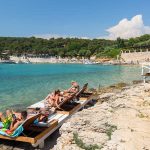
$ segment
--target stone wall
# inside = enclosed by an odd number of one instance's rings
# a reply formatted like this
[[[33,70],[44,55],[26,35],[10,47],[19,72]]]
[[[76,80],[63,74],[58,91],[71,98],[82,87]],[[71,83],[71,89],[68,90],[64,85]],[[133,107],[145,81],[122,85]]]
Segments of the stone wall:
[[[150,51],[142,52],[131,52],[127,51],[129,52],[122,52],[121,55],[121,60],[127,63],[135,63],[136,64],[150,61]]]

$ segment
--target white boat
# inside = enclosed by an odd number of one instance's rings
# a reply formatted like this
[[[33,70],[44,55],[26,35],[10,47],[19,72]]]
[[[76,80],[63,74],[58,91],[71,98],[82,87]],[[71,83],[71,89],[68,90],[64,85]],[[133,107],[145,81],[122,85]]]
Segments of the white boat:
[[[1,60],[0,63],[7,64],[16,64],[16,62],[12,60]]]
[[[87,59],[83,61],[83,64],[91,65],[92,64],[96,64],[94,63],[88,59]]]

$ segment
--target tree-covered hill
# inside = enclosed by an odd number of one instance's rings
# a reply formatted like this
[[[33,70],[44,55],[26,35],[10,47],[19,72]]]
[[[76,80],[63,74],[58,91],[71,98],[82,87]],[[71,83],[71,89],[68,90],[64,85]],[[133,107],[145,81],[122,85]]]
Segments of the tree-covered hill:
[[[46,54],[50,56],[54,56],[69,57],[86,57],[88,58],[92,56],[103,57],[115,57],[119,54],[121,49],[128,48],[136,46],[141,46],[150,45],[150,35],[145,35],[136,38],[132,38],[128,40],[124,40],[119,38],[115,41],[111,40],[99,39],[88,39],[68,38],[58,38],[56,39],[52,38],[48,40],[40,38],[30,37],[31,38],[17,37],[0,37],[0,54],[4,53],[7,49],[8,55],[34,54],[38,55],[41,54]]]

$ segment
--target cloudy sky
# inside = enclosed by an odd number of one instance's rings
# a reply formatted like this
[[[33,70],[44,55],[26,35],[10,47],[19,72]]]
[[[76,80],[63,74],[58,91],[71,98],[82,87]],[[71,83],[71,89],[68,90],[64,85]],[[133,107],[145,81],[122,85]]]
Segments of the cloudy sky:
[[[125,38],[136,37],[145,34],[150,34],[150,0],[113,0],[23,0],[0,0],[0,36],[22,36],[27,37],[34,36],[46,38],[56,37],[68,37],[91,38],[98,38],[115,39],[118,37]]]

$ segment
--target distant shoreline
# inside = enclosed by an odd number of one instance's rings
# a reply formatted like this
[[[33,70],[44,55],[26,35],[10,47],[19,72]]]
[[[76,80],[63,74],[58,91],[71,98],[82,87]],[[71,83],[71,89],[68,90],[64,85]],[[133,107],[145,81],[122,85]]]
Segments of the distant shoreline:
[[[95,64],[108,65],[139,65],[141,64],[127,63],[117,60],[113,59],[100,58],[102,59],[83,59],[71,58],[73,59],[69,58],[62,58],[58,57],[60,58],[52,57],[47,58],[37,57],[27,57],[27,58],[23,56],[19,57],[15,56],[10,56],[10,59],[8,60],[0,60],[0,64],[85,64],[90,65],[91,63],[91,65]],[[145,63],[144,61],[143,63]]]

